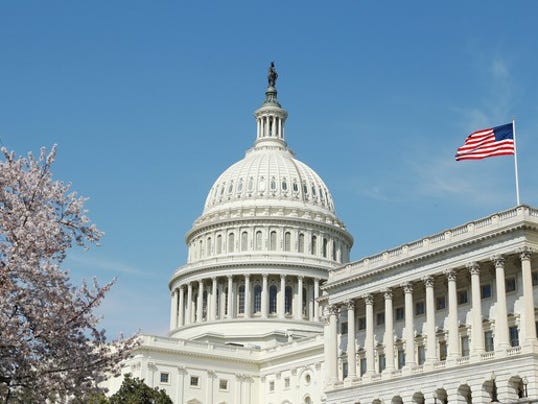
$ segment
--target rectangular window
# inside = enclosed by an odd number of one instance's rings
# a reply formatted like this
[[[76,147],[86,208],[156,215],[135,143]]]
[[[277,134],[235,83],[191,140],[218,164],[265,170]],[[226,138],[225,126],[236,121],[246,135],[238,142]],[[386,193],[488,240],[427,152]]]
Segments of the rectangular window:
[[[532,271],[532,285],[534,286],[538,285],[538,271],[534,271],[533,273]]]
[[[163,383],[169,383],[169,373],[163,372],[161,372],[160,375],[160,382]]]
[[[348,322],[342,322],[340,326],[340,331],[342,335],[347,334],[348,332]]]
[[[395,317],[396,321],[399,321],[404,320],[405,314],[404,307],[397,307],[395,310]]]
[[[359,318],[358,319],[358,330],[365,330],[366,326],[366,319],[365,317],[361,317]]]
[[[228,380],[224,379],[220,379],[219,382],[219,390],[223,391],[227,391],[228,389]]]
[[[459,290],[457,294],[457,299],[458,305],[467,304],[468,302],[468,297],[467,290]]]
[[[468,357],[470,352],[469,351],[469,338],[468,336],[464,336],[462,337],[461,338],[461,353],[462,357]]]
[[[516,290],[516,278],[514,277],[510,277],[505,279],[505,284],[506,292],[512,292]]]
[[[284,386],[285,388],[289,388],[290,386],[290,378],[288,377],[287,376],[284,380]]]
[[[439,342],[439,346],[440,360],[442,361],[446,360],[447,354],[447,345],[446,341],[441,341]]]
[[[270,392],[274,392],[275,388],[275,383],[274,381],[270,381],[269,384],[269,390]]]
[[[190,386],[196,387],[199,386],[199,377],[197,376],[191,376],[190,379]]]
[[[482,299],[489,298],[493,295],[492,294],[491,284],[485,284],[481,285],[481,297]]]
[[[420,302],[416,302],[415,307],[415,315],[423,315],[425,312],[425,305],[424,301],[418,301]]]
[[[444,296],[440,296],[436,298],[436,310],[444,310],[446,307],[446,297]]]
[[[377,312],[376,321],[377,325],[381,325],[385,324],[385,313],[383,312],[379,312],[378,314]]]
[[[347,362],[343,362],[342,367],[342,377],[343,379],[347,378],[348,374],[348,364]]]
[[[485,350],[486,352],[490,352],[494,351],[494,347],[493,332],[491,331],[486,331],[484,334],[485,346]]]
[[[386,367],[386,358],[385,354],[379,354],[378,359],[378,372],[381,373]]]
[[[509,331],[510,345],[513,347],[519,346],[519,339],[518,330],[517,326],[511,326],[510,328],[509,326]]]
[[[425,349],[424,345],[419,345],[418,348],[417,352],[418,354],[418,365],[420,365],[424,364],[425,360]]]
[[[404,349],[400,348],[402,349],[398,349],[398,369],[402,369],[405,365],[405,353]]]
[[[360,376],[362,376],[366,373],[367,369],[367,363],[366,358],[361,358],[360,361]]]

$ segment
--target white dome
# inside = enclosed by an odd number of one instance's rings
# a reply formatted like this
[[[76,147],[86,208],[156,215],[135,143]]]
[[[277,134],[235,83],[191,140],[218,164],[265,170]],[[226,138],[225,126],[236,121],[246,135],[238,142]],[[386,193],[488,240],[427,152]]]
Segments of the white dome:
[[[206,199],[204,214],[223,208],[230,208],[238,205],[275,206],[275,199],[286,205],[299,205],[304,208],[307,204],[317,210],[321,209],[334,214],[334,206],[332,197],[326,185],[316,172],[308,166],[295,158],[290,150],[284,147],[265,147],[261,144],[246,152],[245,158],[234,164],[221,174],[212,187]]]

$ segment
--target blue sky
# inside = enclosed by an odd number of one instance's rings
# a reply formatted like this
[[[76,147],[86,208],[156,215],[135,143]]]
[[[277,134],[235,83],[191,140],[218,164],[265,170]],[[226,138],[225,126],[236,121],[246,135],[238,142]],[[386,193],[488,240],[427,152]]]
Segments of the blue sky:
[[[138,1],[93,2],[28,1],[0,3],[0,137],[4,145],[20,154],[59,144],[55,177],[72,183],[75,190],[90,198],[87,204],[91,218],[106,234],[100,246],[89,251],[73,250],[66,264],[75,279],[96,277],[102,282],[119,277],[101,310],[109,337],[138,330],[165,335],[169,319],[169,294],[167,283],[175,268],[185,263],[184,235],[199,215],[212,182],[253,143],[256,125],[252,113],[263,101],[268,63],[274,59],[279,73],[279,100],[289,113],[286,136],[297,157],[315,169],[331,189],[338,214],[355,238],[353,260],[515,206],[513,158],[501,157],[475,162],[455,162],[452,155],[472,130],[517,120],[521,201],[538,207],[538,181],[535,155],[538,148],[538,52],[537,3],[532,1],[446,2],[303,1],[156,2]]]

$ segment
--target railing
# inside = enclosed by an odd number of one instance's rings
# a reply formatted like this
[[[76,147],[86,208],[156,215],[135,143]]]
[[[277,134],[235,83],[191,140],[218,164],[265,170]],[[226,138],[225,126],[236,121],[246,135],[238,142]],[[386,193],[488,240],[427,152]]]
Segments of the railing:
[[[481,353],[481,360],[487,360],[494,359],[495,357],[495,352],[493,351],[489,352],[487,352]]]
[[[508,356],[513,356],[517,355],[521,353],[521,346],[516,346],[507,349],[506,352]]]
[[[434,369],[437,369],[446,368],[446,362],[444,359],[443,361],[439,361],[434,363]]]
[[[465,364],[469,362],[469,356],[464,356],[456,359],[456,363],[459,365]]]

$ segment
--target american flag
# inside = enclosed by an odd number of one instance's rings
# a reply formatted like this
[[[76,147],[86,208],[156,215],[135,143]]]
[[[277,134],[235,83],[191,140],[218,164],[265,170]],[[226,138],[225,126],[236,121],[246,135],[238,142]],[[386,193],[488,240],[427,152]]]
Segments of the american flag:
[[[511,155],[515,154],[514,140],[513,123],[509,123],[502,125],[477,131],[470,134],[465,141],[464,145],[458,148],[455,157],[457,161],[464,160],[476,160],[494,156]]]

